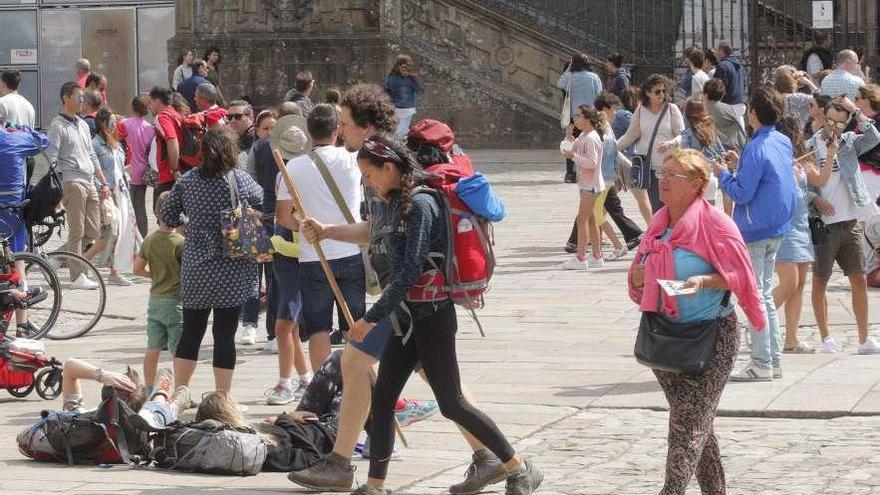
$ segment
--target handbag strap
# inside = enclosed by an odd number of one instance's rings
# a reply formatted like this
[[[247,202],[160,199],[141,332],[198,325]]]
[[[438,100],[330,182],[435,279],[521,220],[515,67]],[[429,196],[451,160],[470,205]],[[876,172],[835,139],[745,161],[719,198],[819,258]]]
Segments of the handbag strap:
[[[731,296],[731,292],[732,291],[728,290],[727,291],[726,290],[722,299],[718,315],[719,318],[721,316],[721,312],[727,307],[730,302]]]
[[[344,199],[340,190],[324,161],[315,151],[311,151],[308,155],[316,165],[324,181],[328,187],[337,205],[348,223],[353,224],[356,222]]]
[[[657,134],[659,130],[659,127],[667,112],[670,104],[668,102],[662,110],[657,120],[653,129],[648,148],[646,156],[649,167],[650,165],[653,151],[653,147]]]
[[[239,192],[238,188],[237,181],[234,174],[234,170],[227,173],[224,177],[229,187],[230,197],[231,203],[233,209],[238,208],[240,204],[239,196]]]

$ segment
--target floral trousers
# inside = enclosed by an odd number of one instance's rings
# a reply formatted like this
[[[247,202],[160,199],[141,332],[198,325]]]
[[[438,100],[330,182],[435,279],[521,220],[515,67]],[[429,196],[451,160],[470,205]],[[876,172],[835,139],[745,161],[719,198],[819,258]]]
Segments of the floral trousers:
[[[665,483],[659,495],[684,495],[691,479],[695,474],[704,495],[726,495],[724,474],[719,447],[713,426],[717,407],[722,393],[735,363],[739,345],[736,314],[732,314],[721,320],[714,354],[704,375],[697,376],[653,370],[664,392],[670,407],[668,439],[668,448]]]

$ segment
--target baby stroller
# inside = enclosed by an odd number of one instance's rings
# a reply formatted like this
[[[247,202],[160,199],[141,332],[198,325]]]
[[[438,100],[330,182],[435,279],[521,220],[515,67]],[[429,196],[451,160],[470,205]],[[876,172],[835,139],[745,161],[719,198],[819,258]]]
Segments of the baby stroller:
[[[62,364],[54,358],[47,358],[45,346],[42,342],[9,336],[6,332],[15,310],[20,304],[12,293],[18,282],[18,274],[13,270],[0,274],[0,336],[0,388],[6,389],[12,396],[21,398],[26,397],[36,388],[38,395],[45,400],[56,399],[61,394]]]

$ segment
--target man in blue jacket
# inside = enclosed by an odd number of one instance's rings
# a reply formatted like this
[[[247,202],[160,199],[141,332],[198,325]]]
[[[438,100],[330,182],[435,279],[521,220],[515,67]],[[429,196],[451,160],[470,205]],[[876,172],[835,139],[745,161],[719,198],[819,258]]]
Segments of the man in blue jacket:
[[[763,297],[767,315],[767,326],[762,329],[752,328],[753,349],[750,363],[730,378],[735,381],[768,381],[782,377],[779,323],[772,293],[775,258],[783,236],[789,231],[796,206],[796,184],[793,173],[793,153],[790,139],[775,129],[776,122],[782,117],[783,103],[781,95],[772,88],[760,88],[752,96],[749,102],[748,120],[755,133],[743,150],[741,159],[732,151],[727,153],[728,167],[738,166],[737,176],[732,175],[723,164],[714,164],[720,187],[736,204],[733,217],[749,249],[759,289]]]
[[[732,46],[727,42],[721,42],[718,46],[716,52],[720,59],[713,76],[720,79],[725,83],[726,93],[721,101],[734,107],[741,119],[741,124],[745,127],[744,117],[746,112],[748,77],[745,67],[739,59],[734,55]]]
[[[192,70],[192,76],[188,79],[179,84],[177,90],[187,101],[192,112],[197,112],[199,110],[195,100],[196,92],[197,88],[202,84],[211,82],[206,78],[208,71],[207,63],[203,60],[195,60],[191,66]]]

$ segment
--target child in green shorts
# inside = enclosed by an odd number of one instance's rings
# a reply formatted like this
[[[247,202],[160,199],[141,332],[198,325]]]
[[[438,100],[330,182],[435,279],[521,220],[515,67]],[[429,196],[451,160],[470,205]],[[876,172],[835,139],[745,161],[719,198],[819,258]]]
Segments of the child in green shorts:
[[[144,382],[148,389],[153,389],[161,351],[167,348],[173,357],[182,332],[182,307],[179,293],[180,287],[181,257],[184,241],[184,237],[162,223],[159,212],[170,192],[164,192],[158,198],[154,207],[159,224],[159,230],[150,233],[144,241],[134,263],[133,274],[151,279],[151,287],[147,313],[147,351],[144,358]]]

